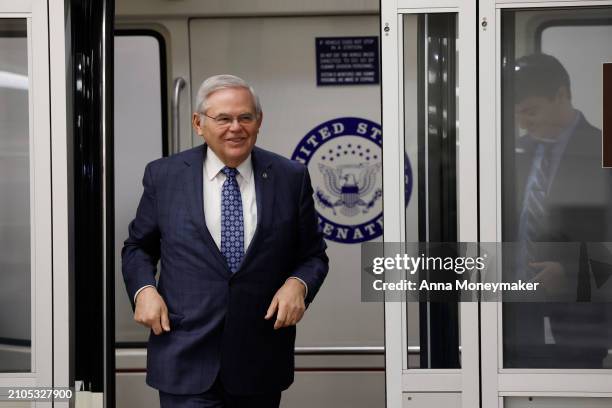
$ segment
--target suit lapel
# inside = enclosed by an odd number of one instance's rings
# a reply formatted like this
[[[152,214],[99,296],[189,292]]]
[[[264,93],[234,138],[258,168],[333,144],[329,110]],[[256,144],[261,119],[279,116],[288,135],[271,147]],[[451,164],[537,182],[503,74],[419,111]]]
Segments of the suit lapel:
[[[228,268],[225,260],[208,229],[206,223],[203,201],[203,164],[207,151],[207,146],[203,145],[201,149],[195,149],[193,155],[188,156],[184,161],[189,167],[185,170],[188,174],[185,180],[185,190],[189,204],[190,213],[193,220],[201,234],[205,243],[211,250],[227,272],[231,273]]]
[[[254,175],[256,197],[257,213],[257,224],[255,232],[250,244],[246,251],[241,265],[236,274],[240,273],[244,265],[248,265],[250,259],[256,251],[256,248],[265,237],[265,231],[269,231],[274,202],[274,174],[270,159],[267,153],[256,147],[252,151],[253,176]]]

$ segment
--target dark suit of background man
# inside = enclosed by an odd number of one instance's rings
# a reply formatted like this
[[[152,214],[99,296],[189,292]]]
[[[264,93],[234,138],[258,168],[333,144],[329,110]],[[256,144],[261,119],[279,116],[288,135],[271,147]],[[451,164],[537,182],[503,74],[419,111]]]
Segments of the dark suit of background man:
[[[319,289],[328,271],[326,245],[318,228],[309,175],[305,166],[254,146],[262,120],[260,103],[253,89],[241,79],[229,74],[207,78],[200,87],[192,123],[197,134],[203,137],[207,144],[147,164],[143,180],[144,191],[122,252],[123,274],[128,293],[135,309],[134,320],[151,328],[147,357],[147,384],[159,390],[162,407],[279,407],[281,392],[293,383],[295,327]],[[159,282],[154,281],[159,259],[161,263]]]
[[[515,278],[540,282],[552,299],[563,299],[567,303],[506,304],[504,310],[504,352],[505,368],[601,368],[610,343],[610,307],[602,303],[590,303],[591,293],[607,282],[597,276],[597,269],[591,255],[598,242],[612,241],[610,214],[612,183],[609,170],[601,167],[601,132],[587,121],[582,112],[573,107],[569,74],[553,55],[533,54],[517,59],[507,74],[512,82],[516,122],[527,134],[518,140],[507,162],[514,163],[514,183],[506,183],[505,222],[509,233],[503,239],[519,243]],[[540,243],[571,243],[571,248],[558,244],[554,247],[540,244]]]

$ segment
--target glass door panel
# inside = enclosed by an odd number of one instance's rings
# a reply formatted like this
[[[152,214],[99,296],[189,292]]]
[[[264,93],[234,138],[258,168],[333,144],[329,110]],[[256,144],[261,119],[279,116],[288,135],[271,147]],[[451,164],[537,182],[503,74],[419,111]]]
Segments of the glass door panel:
[[[601,147],[602,63],[612,60],[612,47],[609,39],[612,32],[612,9],[568,9],[505,10],[501,12],[501,63],[502,241],[517,241],[520,249],[512,263],[516,274],[525,279],[540,281],[551,295],[560,290],[570,293],[575,302],[554,302],[523,304],[503,304],[503,368],[612,368],[608,350],[612,349],[612,304],[590,302],[604,299],[612,287],[609,264],[601,261],[610,254],[604,243],[612,240],[612,170],[602,168]],[[537,246],[538,242],[571,243],[574,250],[561,255],[546,253]]]
[[[456,242],[458,237],[457,192],[458,95],[457,66],[457,13],[432,13],[428,14],[408,14],[403,16],[404,118],[404,143],[406,150],[404,169],[406,219],[405,242]],[[459,339],[459,304],[450,302],[408,302],[406,306],[407,326],[408,368],[460,368]]]
[[[29,93],[27,20],[23,18],[0,19],[0,372],[29,372],[31,368],[31,234],[30,187]]]
[[[610,376],[612,365],[612,176],[612,170],[601,168],[602,64],[612,61],[612,1],[597,2],[597,7],[583,7],[584,2],[556,2],[540,0],[531,3],[509,0],[462,2],[455,8],[452,1],[382,1],[381,6],[383,30],[383,114],[387,138],[397,129],[401,141],[385,151],[385,187],[385,213],[404,215],[400,202],[405,204],[405,221],[384,240],[412,242],[444,240],[453,241],[512,242],[520,251],[503,257],[503,273],[519,274],[519,278],[539,281],[551,296],[547,303],[464,303],[457,307],[458,320],[449,313],[436,315],[431,304],[408,303],[397,307],[390,300],[386,305],[386,346],[394,354],[407,351],[401,373],[394,359],[387,358],[388,401],[396,402],[396,390],[424,394],[441,389],[460,392],[462,406],[502,407],[609,406]],[[413,184],[409,198],[397,193],[398,149],[405,152]],[[447,355],[438,367],[435,358],[455,349],[461,360],[461,370],[413,370],[409,368],[458,368]],[[436,27],[431,14],[435,9],[438,19],[460,15],[455,28],[446,22],[446,31]],[[558,254],[536,250],[540,242],[560,247],[570,245],[574,249]],[[477,27],[478,49],[471,53],[469,31]],[[472,88],[465,75],[474,66],[479,86]],[[465,183],[472,169],[478,173],[477,189]],[[477,93],[479,117],[464,114],[477,104],[469,98]],[[400,322],[404,341],[400,347],[394,327]],[[394,12],[402,29],[394,42]],[[469,126],[478,123],[478,144],[469,142],[476,131]],[[477,201],[477,219],[465,210]],[[459,89],[453,82],[461,83],[461,110],[457,109]],[[436,349],[436,335],[440,335],[443,348]],[[454,383],[453,372],[461,372],[460,382]],[[562,301],[554,297],[556,289],[565,295]],[[477,233],[466,234],[472,223]],[[455,329],[447,322],[462,321]],[[461,59],[451,60],[461,48]],[[436,389],[427,377],[436,378]],[[465,337],[477,331],[479,338]]]

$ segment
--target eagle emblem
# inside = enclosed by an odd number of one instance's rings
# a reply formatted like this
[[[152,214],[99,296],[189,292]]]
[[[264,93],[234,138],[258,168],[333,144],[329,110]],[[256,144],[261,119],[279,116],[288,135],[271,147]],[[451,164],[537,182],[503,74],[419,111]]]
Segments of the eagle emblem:
[[[338,117],[319,124],[305,134],[296,146],[291,158],[307,167],[314,192],[315,209],[320,230],[327,240],[345,244],[353,244],[370,241],[383,235],[382,182],[382,130],[380,124],[364,118],[356,117]],[[412,176],[407,156],[405,156],[405,200],[407,204],[412,186]]]
[[[363,200],[375,187],[377,183],[377,175],[381,169],[381,163],[377,163],[372,165],[367,165],[363,163],[355,164],[347,164],[334,167],[319,163],[318,166],[324,180],[325,188],[335,198],[330,198],[319,188],[317,188],[316,195],[316,199],[323,207],[331,209],[335,216],[337,206],[341,214],[348,217],[352,217],[356,215],[360,212],[367,213],[382,196],[382,189],[376,189],[368,201]]]

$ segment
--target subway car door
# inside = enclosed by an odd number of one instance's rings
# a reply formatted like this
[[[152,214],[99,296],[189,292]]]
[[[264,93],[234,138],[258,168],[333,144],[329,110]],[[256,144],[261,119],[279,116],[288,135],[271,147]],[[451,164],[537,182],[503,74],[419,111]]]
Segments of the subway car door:
[[[530,242],[535,231],[539,241],[548,241],[536,248],[531,279],[539,281],[552,296],[562,293],[560,300],[527,304],[490,302],[481,303],[482,406],[519,407],[599,407],[612,405],[612,330],[611,279],[607,268],[612,230],[610,220],[612,172],[602,166],[603,92],[603,64],[612,60],[612,50],[609,39],[612,34],[612,2],[567,2],[561,5],[546,1],[533,3],[528,7],[513,1],[480,2],[480,19],[489,21],[486,31],[480,28],[480,241]],[[538,203],[534,181],[544,181],[548,190],[541,214],[536,208]],[[555,278],[542,278],[546,273]]]
[[[150,331],[134,322],[131,306],[125,290],[121,269],[121,250],[128,233],[128,226],[133,218],[142,193],[142,174],[147,163],[168,154],[174,147],[169,145],[166,70],[166,44],[161,34],[153,29],[116,29],[114,39],[114,120],[115,216],[114,220],[115,286],[115,352],[117,365],[116,374],[117,389],[116,407],[155,406],[159,404],[158,393],[143,382],[146,369],[146,344]]]
[[[283,404],[294,406],[313,399],[321,406],[356,405],[367,407],[384,404],[383,324],[382,305],[360,303],[359,268],[359,242],[380,239],[382,228],[380,130],[378,18],[375,14],[339,17],[186,18],[180,21],[160,19],[159,23],[145,24],[124,19],[119,22],[115,38],[115,174],[122,178],[115,178],[115,231],[117,398],[117,405],[157,404],[157,392],[144,384],[145,364],[144,349],[148,331],[134,324],[120,273],[120,248],[141,192],[140,178],[145,163],[160,156],[189,148],[203,142],[191,134],[189,119],[195,93],[202,80],[221,71],[237,74],[253,84],[262,99],[265,118],[258,145],[307,163],[320,191],[336,203],[341,197],[325,190],[325,180],[318,164],[344,168],[358,179],[362,169],[371,169],[366,180],[370,186],[368,194],[350,196],[357,211],[317,203],[320,215],[328,221],[322,226],[327,232],[333,271],[298,331],[296,384],[283,397]],[[321,136],[333,131],[333,143],[323,145],[312,159],[302,156],[311,150],[313,135]],[[333,58],[352,58],[359,75],[325,60]],[[317,78],[317,61],[322,64],[322,74]],[[185,83],[181,76],[194,78]],[[167,121],[165,112],[172,114]]]
[[[384,405],[383,316],[382,303],[361,303],[360,284],[360,243],[382,238],[380,96],[378,64],[379,52],[379,21],[377,15],[341,16],[226,18],[195,18],[190,20],[191,94],[193,100],[203,79],[215,74],[229,73],[242,77],[254,86],[262,102],[264,118],[257,145],[308,165],[317,198],[316,207],[328,246],[330,272],[320,292],[298,327],[296,346],[296,382],[283,396],[282,405],[288,407],[314,406],[329,407],[345,406],[371,407]],[[326,177],[338,177],[339,172],[346,181],[330,180],[354,189],[352,194],[326,189]],[[192,145],[203,143],[196,134]]]
[[[610,249],[610,170],[602,167],[603,89],[603,64],[610,61],[611,2],[550,2],[480,1],[477,7],[472,1],[398,1],[382,2],[383,98],[383,130],[387,137],[383,146],[385,216],[400,219],[400,223],[386,224],[384,242],[479,242],[482,248],[492,243],[496,256],[494,264],[505,282],[519,278],[543,284],[543,297],[496,300],[427,302],[385,297],[387,407],[549,407],[602,407],[612,405]],[[406,206],[401,171],[406,158],[415,163],[414,178],[419,188]],[[448,320],[460,327],[456,334],[448,330]]]
[[[33,399],[33,388],[68,387],[68,361],[68,210],[67,191],[66,84],[63,7],[49,10],[47,1],[34,0],[0,1],[0,373],[0,407],[52,407],[53,401],[48,398]],[[56,92],[57,106],[51,106],[50,94],[53,86]],[[55,400],[56,406],[68,407],[68,399]],[[50,69],[51,61],[57,65]]]
[[[477,240],[476,123],[475,39],[473,5],[468,2],[429,2],[425,7],[422,2],[382,2],[383,91],[382,96],[383,113],[384,201],[385,226],[383,247],[374,250],[385,256],[407,253],[412,243],[468,242]],[[386,385],[386,407],[475,407],[479,406],[478,371],[478,304],[473,302],[459,302],[452,297],[438,301],[420,300],[401,292],[369,292],[375,301],[385,302]],[[413,189],[409,192],[406,171],[408,162],[412,164]],[[374,282],[366,277],[363,282],[371,286]],[[434,278],[430,275],[421,279]]]

